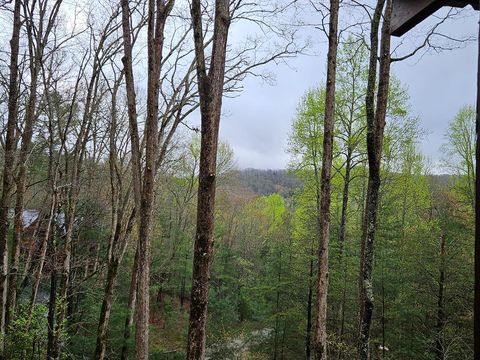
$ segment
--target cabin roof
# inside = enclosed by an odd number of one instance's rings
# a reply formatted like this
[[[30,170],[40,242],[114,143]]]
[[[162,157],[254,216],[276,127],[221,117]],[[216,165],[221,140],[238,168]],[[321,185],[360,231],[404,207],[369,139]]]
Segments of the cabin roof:
[[[38,210],[32,209],[24,209],[22,213],[22,221],[23,227],[27,228],[33,224],[38,218],[40,213]],[[9,212],[9,216],[12,220],[14,217],[14,210],[10,208]]]
[[[478,10],[479,3],[475,0],[393,0],[393,10],[391,26],[391,34],[394,36],[401,36],[417,25],[429,16],[444,6],[449,6],[462,8],[469,5]]]
[[[39,215],[39,211],[37,210],[33,210],[25,209],[22,214],[22,222],[24,227],[28,227],[31,225],[38,219]]]

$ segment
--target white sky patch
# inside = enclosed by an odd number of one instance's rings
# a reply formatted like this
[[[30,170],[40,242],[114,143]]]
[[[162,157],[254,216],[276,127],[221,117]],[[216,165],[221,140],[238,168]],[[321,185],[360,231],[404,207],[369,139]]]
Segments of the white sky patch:
[[[288,166],[289,156],[285,152],[291,123],[295,116],[298,102],[307,89],[323,84],[325,76],[326,52],[327,50],[324,35],[317,30],[311,28],[310,33],[311,38],[316,40],[310,52],[319,55],[311,56],[300,56],[290,61],[288,65],[268,65],[267,70],[275,74],[276,80],[274,86],[269,86],[256,78],[250,78],[244,84],[244,90],[236,99],[226,99],[224,103],[224,117],[221,124],[221,137],[233,147],[239,165],[243,168],[284,168]],[[463,105],[475,103],[477,44],[473,41],[463,48],[418,56],[405,61],[392,63],[392,71],[407,89],[410,96],[411,115],[420,117],[420,126],[428,133],[419,148],[431,164],[432,171],[441,173],[440,161],[441,157],[440,148],[444,141],[444,134],[448,124]],[[443,27],[443,32],[449,34],[464,34],[477,35],[477,17],[473,10],[465,10],[465,16]]]

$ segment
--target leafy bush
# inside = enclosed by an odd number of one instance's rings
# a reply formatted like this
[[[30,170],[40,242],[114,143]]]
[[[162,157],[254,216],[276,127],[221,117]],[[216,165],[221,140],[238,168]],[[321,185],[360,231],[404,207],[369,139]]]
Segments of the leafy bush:
[[[47,318],[48,308],[43,304],[35,304],[30,315],[28,306],[21,307],[19,312],[15,318],[9,324],[7,333],[5,337],[5,358],[13,360],[20,359],[45,359],[48,339],[48,325]]]

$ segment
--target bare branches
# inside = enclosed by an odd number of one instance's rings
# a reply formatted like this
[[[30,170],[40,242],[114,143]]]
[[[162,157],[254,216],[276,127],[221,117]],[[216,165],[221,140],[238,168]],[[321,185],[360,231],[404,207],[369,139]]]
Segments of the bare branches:
[[[424,54],[430,52],[437,52],[447,51],[459,48],[476,39],[474,35],[468,35],[456,37],[447,35],[442,32],[442,26],[448,22],[456,19],[463,14],[464,11],[453,8],[450,8],[444,16],[433,16],[435,23],[426,31],[415,37],[423,40],[421,43],[404,55],[395,56],[400,50],[405,41],[403,37],[392,51],[392,55],[391,62],[396,62],[405,60],[423,52]]]

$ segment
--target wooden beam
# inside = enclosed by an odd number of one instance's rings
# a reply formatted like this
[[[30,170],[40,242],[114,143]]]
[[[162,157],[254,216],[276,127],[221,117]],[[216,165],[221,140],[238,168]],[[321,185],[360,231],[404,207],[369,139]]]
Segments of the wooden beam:
[[[476,150],[475,169],[476,173],[475,182],[475,237],[474,274],[474,327],[473,331],[474,341],[474,360],[480,360],[480,175],[479,177],[480,171],[480,25],[478,31],[479,40],[478,44],[477,71],[477,92],[476,115]]]
[[[439,9],[444,6],[445,0],[394,0],[391,28],[392,35],[397,36],[401,36]]]
[[[471,5],[478,10],[479,3],[475,0],[394,0],[391,28],[391,34],[394,36],[401,36],[432,14],[444,6],[458,7],[462,8],[468,5]]]

